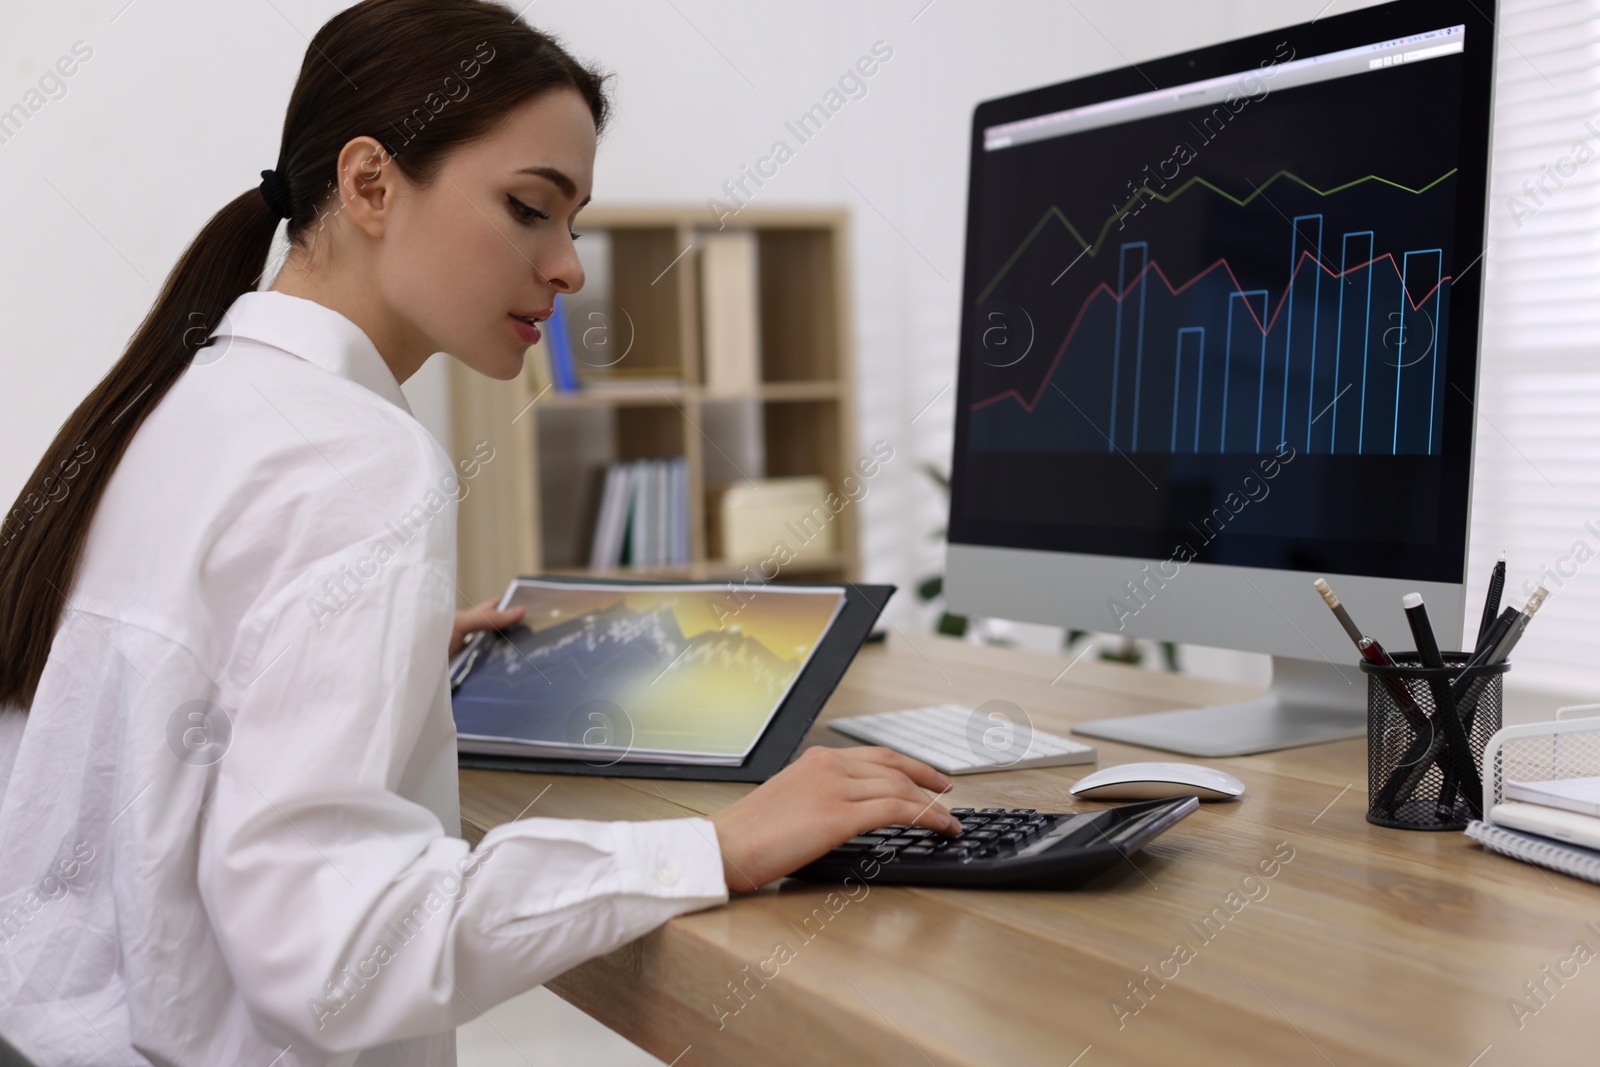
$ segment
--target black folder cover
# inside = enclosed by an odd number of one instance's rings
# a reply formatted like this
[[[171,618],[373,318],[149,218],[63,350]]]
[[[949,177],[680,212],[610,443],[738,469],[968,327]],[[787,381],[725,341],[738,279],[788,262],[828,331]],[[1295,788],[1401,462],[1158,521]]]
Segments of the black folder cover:
[[[595,776],[717,781],[762,782],[783,768],[791,758],[857,653],[896,587],[892,585],[866,585],[850,583],[819,583],[805,587],[839,589],[845,593],[844,606],[752,751],[739,766],[712,766],[650,762],[608,762],[460,753],[457,760],[461,768]],[[640,580],[538,575],[529,577],[544,581],[627,586],[677,584]]]

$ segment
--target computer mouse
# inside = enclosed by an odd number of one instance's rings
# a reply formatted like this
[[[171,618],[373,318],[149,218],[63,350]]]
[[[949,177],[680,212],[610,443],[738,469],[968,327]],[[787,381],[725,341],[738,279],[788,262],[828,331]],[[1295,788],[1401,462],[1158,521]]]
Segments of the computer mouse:
[[[1171,762],[1135,762],[1107,768],[1092,773],[1079,780],[1070,790],[1075,796],[1097,800],[1128,800],[1161,799],[1185,795],[1196,795],[1202,800],[1233,800],[1245,793],[1245,784],[1231,774],[1199,765]]]

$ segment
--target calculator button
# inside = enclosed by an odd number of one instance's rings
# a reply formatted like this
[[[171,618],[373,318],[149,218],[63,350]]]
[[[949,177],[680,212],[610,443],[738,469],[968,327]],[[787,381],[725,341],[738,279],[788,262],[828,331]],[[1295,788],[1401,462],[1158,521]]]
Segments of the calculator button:
[[[987,815],[1002,815],[1006,814],[1006,809],[991,807],[989,808],[978,809],[978,814]]]
[[[933,837],[935,832],[929,829],[923,828],[913,828],[905,831],[897,836],[920,838]]]
[[[1028,835],[1018,832],[1013,832],[1002,833],[999,839],[1003,844],[1016,844],[1025,841]]]
[[[904,837],[899,836],[891,838],[885,839],[881,843],[885,845],[897,847],[911,845],[916,843],[916,839],[911,837]]]
[[[890,837],[897,836],[898,832],[892,829],[883,828],[866,831],[866,836],[883,837]]]
[[[1031,816],[1037,814],[1035,809],[1027,808],[1020,808],[1012,810],[1011,814],[1021,816]]]
[[[975,842],[985,842],[993,840],[998,836],[997,832],[986,830],[980,830],[978,831],[973,831],[963,836]]]
[[[974,809],[965,807],[950,808],[950,814],[958,818],[960,818],[974,814]]]
[[[900,852],[900,856],[920,856],[930,854],[934,850],[926,845],[915,845],[903,848]]]

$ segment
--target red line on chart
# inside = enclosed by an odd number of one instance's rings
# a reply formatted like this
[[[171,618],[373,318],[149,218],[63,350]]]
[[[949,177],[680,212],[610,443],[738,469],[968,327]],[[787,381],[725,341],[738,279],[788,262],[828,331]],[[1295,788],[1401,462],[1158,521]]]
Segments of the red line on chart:
[[[1173,296],[1180,294],[1221,266],[1234,282],[1235,291],[1242,291],[1242,285],[1224,256],[1180,286],[1175,288],[1155,260],[1149,261],[1118,296],[1106,282],[1099,283],[1085,299],[1066,336],[1054,356],[1032,400],[1025,399],[1019,390],[1014,388],[972,403],[969,410],[976,410],[1008,398],[1014,398],[1023,409],[1031,413],[1048,387],[1056,369],[1090,305],[1103,289],[1119,306],[1138,284],[1147,272],[1154,272]],[[1403,274],[1392,253],[1386,253],[1366,262],[1349,267],[1343,273],[1337,272],[1324,265],[1309,251],[1302,251],[1282,298],[1264,326],[1254,312],[1252,301],[1244,301],[1250,316],[1265,337],[1286,305],[1294,284],[1307,258],[1335,280],[1362,269],[1374,266],[1385,259],[1403,284]],[[1419,300],[1411,301],[1409,291],[1404,294],[1413,311],[1418,309],[1452,276],[1442,276],[1439,282]]]

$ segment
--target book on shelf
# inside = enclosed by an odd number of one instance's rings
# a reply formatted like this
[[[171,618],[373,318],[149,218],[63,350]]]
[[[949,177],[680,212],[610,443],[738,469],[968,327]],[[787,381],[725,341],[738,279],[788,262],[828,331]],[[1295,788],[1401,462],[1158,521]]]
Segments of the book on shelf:
[[[620,585],[521,578],[513,580],[498,606],[525,608],[524,620],[502,632],[483,631],[450,665],[453,710],[460,752],[588,761],[601,766],[632,762],[738,766],[755,748],[836,622],[845,603],[844,588],[766,586],[741,599],[737,626],[727,626],[703,605],[727,590],[716,583],[649,583]]]
[[[605,469],[598,514],[595,521],[589,566],[593,569],[603,569],[613,566],[620,557],[627,511],[629,476],[625,466],[613,464]]]
[[[546,320],[541,343],[547,344],[552,378],[557,392],[569,393],[577,391],[579,385],[574,364],[574,359],[567,327],[565,294],[555,294],[553,314]]]
[[[703,337],[704,379],[707,394],[715,396],[751,395],[759,385],[760,329],[757,238],[753,232],[734,230],[702,235],[700,253]]]
[[[644,461],[637,461],[630,465],[630,516],[627,541],[624,546],[623,557],[616,562],[638,566],[647,562],[648,540],[649,477]]]
[[[671,503],[669,464],[666,460],[651,461],[655,507],[653,515],[653,534],[652,557],[657,563],[677,563],[670,557],[670,533],[672,502]]]
[[[688,466],[684,456],[665,459],[645,459],[613,464],[606,470],[591,539],[589,567],[599,570],[627,567],[681,566],[690,563],[688,508]]]
[[[670,525],[669,556],[675,563],[686,564],[690,561],[689,492],[687,461],[680,457],[671,465],[671,500],[672,504]]]

